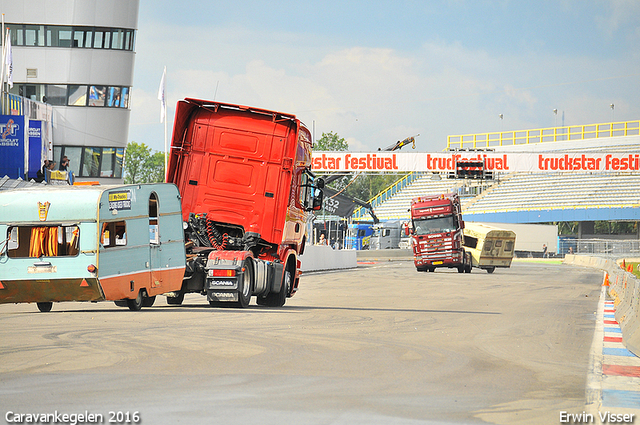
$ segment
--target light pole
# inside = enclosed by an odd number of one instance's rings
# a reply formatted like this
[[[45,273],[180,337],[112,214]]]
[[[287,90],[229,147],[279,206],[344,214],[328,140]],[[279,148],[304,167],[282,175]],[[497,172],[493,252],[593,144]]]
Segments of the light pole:
[[[611,112],[612,110],[611,115],[611,121],[613,124],[614,120],[614,112],[615,106],[612,102],[612,104],[610,104]]]

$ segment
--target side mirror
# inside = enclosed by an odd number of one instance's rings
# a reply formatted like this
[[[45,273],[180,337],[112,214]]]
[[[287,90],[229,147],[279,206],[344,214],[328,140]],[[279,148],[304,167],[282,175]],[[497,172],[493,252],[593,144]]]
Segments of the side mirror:
[[[319,189],[323,189],[325,186],[325,184],[324,179],[320,178],[317,178],[315,181],[315,187]]]
[[[321,209],[322,209],[323,199],[323,192],[318,185],[317,193],[316,194],[313,198],[312,205],[312,210],[317,211]],[[320,179],[320,182],[322,182],[322,187],[324,186],[324,182]]]

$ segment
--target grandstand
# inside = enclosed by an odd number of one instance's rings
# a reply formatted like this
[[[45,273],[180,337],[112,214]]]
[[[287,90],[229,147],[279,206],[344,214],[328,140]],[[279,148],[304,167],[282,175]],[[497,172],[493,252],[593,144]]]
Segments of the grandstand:
[[[409,205],[412,198],[423,194],[456,191],[461,195],[464,220],[506,223],[539,223],[573,221],[582,222],[599,220],[620,221],[640,221],[640,171],[620,173],[524,173],[496,174],[494,180],[479,181],[450,179],[444,174],[420,173],[401,188],[394,184],[392,194],[388,189],[370,201],[380,220],[409,219]],[[620,123],[593,124],[589,125],[458,136],[450,136],[447,149],[485,149],[508,152],[571,152],[580,151],[623,152],[640,153],[640,120]]]

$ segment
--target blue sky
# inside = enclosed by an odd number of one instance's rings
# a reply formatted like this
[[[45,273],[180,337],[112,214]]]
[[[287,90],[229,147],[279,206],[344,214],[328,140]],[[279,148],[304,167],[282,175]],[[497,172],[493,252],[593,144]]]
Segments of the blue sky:
[[[164,126],[159,122],[160,108],[157,93],[164,65],[167,69],[168,128],[171,133],[175,103],[182,98],[193,97],[295,113],[320,138],[323,132],[334,132],[346,139],[353,151],[374,151],[416,134],[417,151],[439,151],[445,148],[447,135],[547,127],[564,124],[573,125],[640,119],[640,2],[635,0],[475,1],[456,0],[448,1],[191,1],[180,4],[166,0],[140,0],[133,97],[129,139],[162,151],[164,144]]]

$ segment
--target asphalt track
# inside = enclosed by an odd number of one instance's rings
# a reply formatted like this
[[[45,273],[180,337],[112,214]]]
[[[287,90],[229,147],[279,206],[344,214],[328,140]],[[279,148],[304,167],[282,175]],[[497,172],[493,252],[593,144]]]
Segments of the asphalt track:
[[[498,269],[493,275],[476,269],[470,274],[459,274],[452,269],[420,274],[409,261],[371,263],[352,270],[306,274],[301,281],[299,293],[278,310],[251,305],[248,309],[211,308],[199,294],[187,295],[183,307],[168,306],[161,296],[154,307],[134,313],[110,303],[55,303],[51,313],[39,313],[35,305],[0,305],[0,422],[16,423],[9,414],[94,414],[123,423],[137,411],[143,424],[404,424],[469,423],[529,424],[558,423],[560,412],[579,413],[585,411],[585,391],[602,275],[600,271],[556,264],[514,263],[511,269]]]

